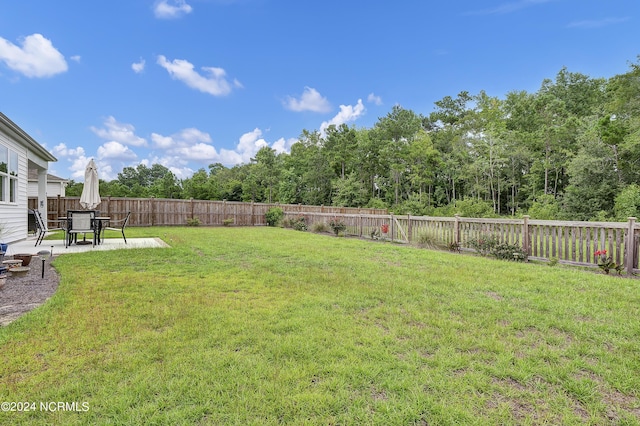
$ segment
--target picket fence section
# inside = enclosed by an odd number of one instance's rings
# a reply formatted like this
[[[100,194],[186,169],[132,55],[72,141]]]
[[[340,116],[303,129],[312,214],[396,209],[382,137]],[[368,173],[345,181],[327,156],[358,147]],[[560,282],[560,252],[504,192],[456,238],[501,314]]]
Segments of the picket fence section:
[[[308,227],[312,227],[315,222],[323,222],[327,224],[333,219],[342,220],[346,226],[345,234],[367,238],[384,238],[392,241],[409,243],[419,241],[421,236],[427,235],[429,241],[436,241],[444,247],[454,245],[461,250],[472,251],[472,243],[487,237],[495,237],[499,242],[520,246],[528,252],[530,259],[551,261],[555,259],[560,263],[583,266],[595,266],[599,262],[594,252],[605,249],[615,263],[623,265],[627,273],[638,271],[638,252],[640,228],[635,218],[629,218],[627,222],[593,222],[533,220],[526,216],[521,219],[497,219],[454,217],[436,217],[384,214],[334,214],[318,212],[305,213],[286,211],[285,218],[292,219],[303,216]]]

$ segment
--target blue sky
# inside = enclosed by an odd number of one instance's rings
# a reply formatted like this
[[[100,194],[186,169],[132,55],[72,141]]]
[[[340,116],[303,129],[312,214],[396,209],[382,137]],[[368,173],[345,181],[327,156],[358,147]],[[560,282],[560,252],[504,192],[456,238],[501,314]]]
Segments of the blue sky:
[[[247,162],[264,145],[285,152],[304,130],[322,130],[331,123],[370,127],[397,104],[427,116],[433,109],[434,101],[466,91],[475,94],[484,89],[489,95],[501,97],[513,90],[537,91],[544,78],[553,78],[562,67],[594,77],[607,77],[626,72],[640,53],[640,3],[635,0],[454,0],[450,1],[222,0],[141,0],[81,1],[28,0],[3,2],[0,12],[0,110],[59,158],[49,169],[52,174],[81,181],[90,157],[96,161],[101,179],[114,180],[123,167],[159,163],[169,168],[181,179],[199,169],[219,161],[227,166]]]

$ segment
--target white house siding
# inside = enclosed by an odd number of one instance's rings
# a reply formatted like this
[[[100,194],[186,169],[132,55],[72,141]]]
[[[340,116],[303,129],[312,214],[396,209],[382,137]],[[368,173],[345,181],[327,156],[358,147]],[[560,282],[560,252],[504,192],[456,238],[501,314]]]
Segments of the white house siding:
[[[48,181],[47,184],[47,190],[46,188],[47,197],[55,197],[59,196],[64,197],[66,192],[65,187],[61,182],[52,182]],[[30,181],[28,185],[28,198],[38,198],[38,181]]]
[[[18,154],[18,180],[16,202],[14,203],[0,201],[0,226],[2,229],[0,236],[0,242],[9,243],[24,238],[27,234],[27,228],[28,224],[25,219],[27,216],[27,173],[28,169],[27,152],[26,147],[19,145],[10,139],[4,134],[0,132],[0,142]]]

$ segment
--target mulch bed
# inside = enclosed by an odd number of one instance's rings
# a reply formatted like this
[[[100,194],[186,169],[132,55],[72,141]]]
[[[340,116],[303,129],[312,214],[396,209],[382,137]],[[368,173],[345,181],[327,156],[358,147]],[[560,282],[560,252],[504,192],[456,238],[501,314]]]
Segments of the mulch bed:
[[[0,291],[0,326],[4,326],[10,323],[26,313],[41,305],[54,294],[58,286],[60,279],[58,273],[51,265],[50,259],[45,262],[44,278],[42,278],[42,261],[35,255],[29,265],[30,270],[25,276],[17,277],[8,272],[6,283]],[[10,259],[10,256],[4,259]]]

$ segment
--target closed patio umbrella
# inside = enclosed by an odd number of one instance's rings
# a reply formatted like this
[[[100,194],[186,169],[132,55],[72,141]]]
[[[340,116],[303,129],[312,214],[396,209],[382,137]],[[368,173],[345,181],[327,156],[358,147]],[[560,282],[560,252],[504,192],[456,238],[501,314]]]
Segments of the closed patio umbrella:
[[[97,167],[93,159],[91,159],[86,168],[85,173],[85,179],[82,193],[80,199],[80,203],[82,207],[89,210],[94,209],[102,202],[99,193],[99,183]]]

